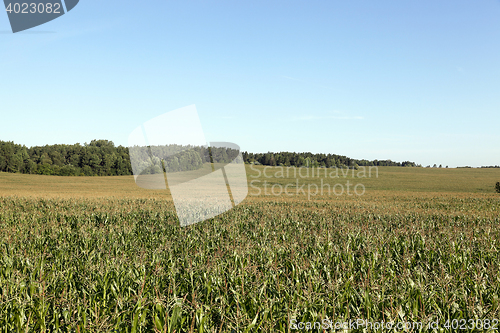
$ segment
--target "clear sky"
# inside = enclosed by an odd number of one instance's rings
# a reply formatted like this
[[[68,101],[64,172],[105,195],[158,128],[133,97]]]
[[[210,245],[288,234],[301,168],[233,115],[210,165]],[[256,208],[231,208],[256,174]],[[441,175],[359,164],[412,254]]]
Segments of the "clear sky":
[[[254,152],[285,151],[334,153],[360,159],[412,160],[423,165],[476,166],[500,164],[500,1],[441,0],[347,1],[206,1],[81,1],[71,12],[51,22],[24,32],[12,34],[6,13],[0,13],[0,140],[11,141],[29,146],[62,143],[89,142],[93,139],[107,139],[126,146],[129,133],[140,124],[163,113],[192,104],[196,105],[208,141],[227,141],[239,144],[243,150]]]

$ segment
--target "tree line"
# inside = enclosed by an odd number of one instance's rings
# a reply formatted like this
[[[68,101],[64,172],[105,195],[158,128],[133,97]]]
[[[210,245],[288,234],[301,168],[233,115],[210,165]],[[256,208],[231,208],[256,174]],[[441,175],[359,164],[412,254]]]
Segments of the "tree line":
[[[239,156],[238,150],[224,147],[194,147],[170,146],[160,147],[156,146],[139,149],[117,146],[112,141],[104,140],[93,140],[89,143],[68,145],[62,144],[28,147],[10,142],[0,141],[0,172],[6,172],[32,174],[70,176],[98,176],[133,175],[131,160],[138,159],[139,168],[143,174],[161,172],[163,168],[170,172],[193,170],[202,167],[204,163],[229,163]],[[345,156],[329,154],[295,153],[288,152],[272,153],[254,153],[242,152],[243,162],[273,166],[318,167],[340,167],[377,166],[418,166],[413,162],[394,162],[390,160],[376,160],[372,161],[352,159]],[[149,152],[156,157],[149,161],[145,155]]]
[[[412,167],[421,166],[409,161],[401,162],[396,162],[389,160],[375,160],[371,161],[363,159],[363,160],[354,159],[344,156],[332,154],[315,154],[308,152],[303,153],[285,152],[273,153],[275,152],[261,153],[251,153],[243,152],[243,158],[246,163],[260,164],[264,165],[275,166],[313,167],[339,168],[352,167],[356,168],[360,166],[389,166]]]
[[[240,151],[227,147],[215,147],[171,145],[163,146],[136,146],[128,148],[132,163],[132,168],[136,174],[151,174],[162,173],[164,169],[167,172],[176,172],[197,170],[202,168],[205,163],[230,163],[238,157]]]
[[[10,142],[0,141],[0,172],[68,176],[99,176],[132,175],[133,171],[130,156],[137,163],[133,163],[140,174],[150,174],[160,172],[164,169],[168,172],[188,171],[202,168],[204,163],[229,163],[238,157],[239,151],[224,147],[202,147],[171,145],[167,146],[131,147],[115,146],[112,141],[104,140],[93,140],[89,143],[69,145],[62,144],[28,147]],[[155,156],[149,160],[150,155]]]
[[[62,144],[39,146],[28,148],[26,146],[8,142],[0,141],[0,171],[31,174],[71,176],[100,176],[123,175],[131,175],[132,171],[129,157],[128,148],[120,146],[115,147],[113,141],[103,140],[93,140],[88,144],[80,145],[79,143],[72,145],[68,145]]]

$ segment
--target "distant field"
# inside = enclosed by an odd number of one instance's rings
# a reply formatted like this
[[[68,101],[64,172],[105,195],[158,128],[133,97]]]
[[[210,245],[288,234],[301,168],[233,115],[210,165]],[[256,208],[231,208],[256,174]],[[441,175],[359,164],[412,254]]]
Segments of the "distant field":
[[[338,184],[345,185],[348,180],[354,185],[359,183],[364,185],[367,193],[371,191],[432,192],[467,193],[495,193],[494,185],[500,178],[500,169],[452,169],[385,167],[378,167],[378,178],[376,169],[366,167],[366,177],[363,177],[363,168],[355,171],[353,176],[353,171],[328,169],[325,176],[325,169],[314,169],[315,175],[312,175],[312,169],[303,169],[279,167],[247,166],[248,180],[256,187],[264,187],[264,180],[270,188],[274,184],[280,184],[284,186],[289,183],[295,183],[298,178],[300,184],[320,184],[321,180],[331,185]],[[80,197],[150,198],[169,198],[168,191],[144,190],[135,185],[133,176],[91,177],[70,177],[29,175],[5,173],[0,173],[0,196],[16,195],[18,196],[75,198]],[[258,193],[250,188],[250,195]],[[330,178],[338,174],[339,178]]]
[[[464,168],[456,169],[424,168],[384,167],[362,167],[354,172],[340,169],[337,173],[334,169],[314,169],[314,175],[311,169],[299,169],[280,167],[273,167],[253,166],[247,168],[250,180],[260,180],[260,185],[266,179],[270,182],[284,184],[294,182],[298,177],[301,183],[317,183],[323,179],[325,183],[336,184],[336,183],[345,184],[348,179],[354,184],[360,183],[364,185],[367,191],[371,190],[421,192],[490,193],[495,193],[494,185],[500,178],[500,169],[468,169]],[[282,170],[284,177],[280,177]],[[261,174],[257,179],[253,177]],[[265,176],[273,176],[271,179]],[[266,168],[266,175],[263,174]]]
[[[474,320],[474,328],[460,331],[488,331],[475,328],[481,323],[491,326],[500,315],[500,194],[495,193],[494,185],[500,178],[500,169],[439,169],[378,167],[378,177],[342,176],[338,178],[324,177],[296,177],[279,168],[248,168],[250,195],[241,205],[215,218],[181,229],[168,191],[138,189],[132,176],[104,177],[58,177],[0,173],[0,332],[292,332],[298,322],[337,322],[360,319],[381,322],[422,322],[424,326],[407,331],[428,332],[427,322],[438,320],[446,333],[458,330],[444,327],[447,320]],[[331,188],[349,183],[365,185],[364,195],[312,194],[321,180]],[[324,332],[316,327],[308,332]]]

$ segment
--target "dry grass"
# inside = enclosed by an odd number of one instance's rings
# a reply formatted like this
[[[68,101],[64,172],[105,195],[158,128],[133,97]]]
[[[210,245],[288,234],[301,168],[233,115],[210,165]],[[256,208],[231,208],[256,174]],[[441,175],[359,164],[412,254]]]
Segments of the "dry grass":
[[[277,167],[247,166],[248,181],[257,180],[254,185],[262,188],[266,180],[268,185],[294,183],[299,179],[300,184],[320,184],[321,179],[332,186],[338,183],[344,185],[348,179],[354,185],[360,183],[366,186],[366,194],[379,195],[384,191],[403,193],[408,192],[424,192],[421,196],[434,195],[449,195],[453,193],[457,195],[495,194],[494,184],[500,180],[500,169],[444,169],[422,168],[378,167],[378,174],[375,169],[371,169],[371,178],[366,168],[366,177],[362,177],[361,169],[354,172],[354,178],[351,170],[345,178],[341,171],[336,172],[332,169],[327,169],[327,177],[325,177],[325,169],[315,169],[315,178],[309,169],[309,177],[300,178],[299,172],[305,175],[307,170],[288,168],[288,178],[286,168]],[[96,197],[133,198],[160,198],[169,200],[170,196],[168,191],[142,189],[135,185],[133,176],[93,177],[69,177],[30,175],[4,173],[0,172],[0,196],[9,196],[51,198],[89,198]],[[254,197],[256,192],[251,189],[249,199]],[[340,178],[330,178],[331,174],[338,174]],[[272,178],[264,177],[264,168],[267,174]],[[284,177],[280,177],[281,173],[282,170]],[[288,196],[282,195],[288,200]]]

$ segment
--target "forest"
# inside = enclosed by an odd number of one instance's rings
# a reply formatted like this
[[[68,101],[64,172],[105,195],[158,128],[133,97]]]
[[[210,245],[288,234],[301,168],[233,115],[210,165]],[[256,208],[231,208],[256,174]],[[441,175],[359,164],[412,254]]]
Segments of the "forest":
[[[344,156],[332,154],[314,154],[309,152],[299,153],[289,152],[271,153],[250,153],[244,152],[242,153],[245,163],[251,163],[274,166],[316,167],[339,168],[366,166],[391,166],[414,167],[421,166],[409,161],[401,162],[394,162],[390,160],[375,160],[371,161],[367,160],[360,160],[354,159]]]
[[[62,144],[28,147],[10,142],[0,141],[0,172],[68,176],[99,176],[132,175],[133,171],[129,147],[117,146],[110,140],[93,140],[89,143],[68,145]],[[392,166],[413,167],[420,166],[412,162],[394,162],[390,160],[359,160],[333,154],[322,154],[283,152],[254,153],[242,152],[244,163],[249,163],[276,166],[315,167],[349,167],[356,168],[360,166]],[[142,174],[159,172],[160,159],[164,161],[164,168],[170,172],[189,170],[202,167],[203,163],[209,162],[218,163],[229,163],[239,154],[234,149],[222,147],[191,147],[187,150],[180,146],[175,147],[148,147],[155,157],[149,165],[139,167]],[[136,149],[132,147],[132,158],[138,158],[145,153],[145,149]],[[178,149],[179,153],[172,155],[173,149]]]

